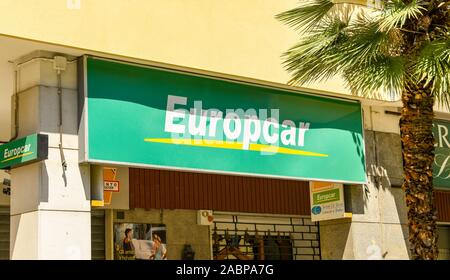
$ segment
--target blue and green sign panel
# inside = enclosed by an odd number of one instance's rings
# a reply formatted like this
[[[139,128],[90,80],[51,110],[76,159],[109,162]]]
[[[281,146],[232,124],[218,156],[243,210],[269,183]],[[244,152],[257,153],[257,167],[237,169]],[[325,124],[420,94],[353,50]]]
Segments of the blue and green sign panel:
[[[450,189],[450,129],[450,122],[446,121],[438,120],[434,120],[433,125],[433,133],[435,140],[435,157],[433,165],[433,184],[435,188]]]
[[[48,155],[48,135],[34,134],[2,145],[0,145],[0,169],[9,169],[22,166],[28,164],[47,159]]]
[[[360,103],[341,99],[329,98],[247,83],[110,61],[86,56],[83,67],[85,71],[84,115],[85,139],[84,161],[170,169],[259,176],[355,183],[366,183],[362,120]]]

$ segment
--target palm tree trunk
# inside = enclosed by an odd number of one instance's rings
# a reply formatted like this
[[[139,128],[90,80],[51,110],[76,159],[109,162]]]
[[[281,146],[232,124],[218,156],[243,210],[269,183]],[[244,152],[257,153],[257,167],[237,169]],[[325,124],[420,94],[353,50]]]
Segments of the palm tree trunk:
[[[434,140],[432,132],[433,110],[434,98],[430,89],[424,88],[423,85],[407,85],[402,94],[403,109],[401,113],[400,126],[401,138],[403,149],[402,153],[403,157],[404,182],[402,187],[406,196],[406,202],[408,209],[409,239],[412,259],[427,260],[437,259],[438,252],[437,245],[436,211],[434,203],[433,182],[432,166],[434,159]]]

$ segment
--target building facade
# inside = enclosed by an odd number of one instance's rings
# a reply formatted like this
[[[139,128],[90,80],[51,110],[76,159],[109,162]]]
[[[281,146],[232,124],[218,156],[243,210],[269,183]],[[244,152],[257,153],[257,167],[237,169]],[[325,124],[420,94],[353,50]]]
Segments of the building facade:
[[[295,34],[274,19],[274,15],[295,6],[295,1],[245,1],[200,1],[190,5],[185,1],[147,1],[135,7],[116,1],[55,1],[36,6],[4,1],[9,10],[23,15],[22,27],[7,22],[15,22],[7,15],[0,17],[0,61],[1,85],[0,141],[8,142],[37,134],[44,135],[47,142],[46,156],[23,165],[8,166],[0,174],[3,190],[0,196],[0,258],[5,259],[281,259],[285,260],[352,259],[409,259],[408,232],[402,181],[402,162],[398,123],[400,102],[387,100],[368,100],[351,96],[339,80],[298,88],[285,86],[288,76],[282,69],[280,56],[296,39]],[[447,122],[450,114],[436,107],[435,136],[437,140],[435,179],[440,239],[440,258],[450,259],[450,197],[446,167],[449,144]],[[342,184],[345,212],[340,219],[312,222],[310,183],[318,181]],[[210,118],[202,131],[203,112],[213,113],[222,116],[213,133]],[[285,120],[295,123],[293,145],[286,125]],[[278,132],[278,150],[270,150],[272,138]],[[237,133],[238,122],[230,123],[240,118],[241,134]],[[178,135],[189,133],[189,143]],[[241,117],[236,109],[242,109],[248,118]],[[168,24],[167,17],[176,19]]]

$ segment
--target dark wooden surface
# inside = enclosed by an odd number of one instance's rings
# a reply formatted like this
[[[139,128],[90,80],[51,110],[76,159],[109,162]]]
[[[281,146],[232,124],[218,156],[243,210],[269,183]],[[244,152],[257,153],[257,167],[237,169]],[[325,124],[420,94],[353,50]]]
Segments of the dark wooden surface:
[[[301,181],[248,177],[172,171],[130,168],[130,208],[159,209],[206,209],[220,211],[226,211],[256,213],[290,214],[299,215],[309,215],[309,191],[308,182]]]

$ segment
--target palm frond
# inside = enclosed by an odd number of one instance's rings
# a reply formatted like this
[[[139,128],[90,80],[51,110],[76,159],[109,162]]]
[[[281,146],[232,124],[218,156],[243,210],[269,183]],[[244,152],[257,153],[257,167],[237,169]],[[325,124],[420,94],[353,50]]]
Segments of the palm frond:
[[[403,26],[408,19],[415,19],[419,18],[426,9],[424,6],[426,4],[421,0],[413,0],[409,2],[401,0],[391,0],[386,2],[382,12],[381,19],[380,30],[389,31],[395,28]]]
[[[357,18],[343,17],[337,15],[324,17],[320,23],[305,36],[301,38],[299,43],[288,51],[285,55],[285,68],[293,74],[289,84],[296,85],[324,81],[338,74],[343,74],[348,86],[354,93],[373,97],[380,94],[388,94],[388,99],[398,96],[400,87],[403,82],[404,64],[403,59],[389,55],[387,49],[392,48],[393,43],[388,33],[379,30],[379,21],[372,17],[362,14]]]
[[[430,38],[432,42],[422,40],[416,47],[422,49],[419,55],[405,54],[405,50],[411,42],[410,37],[404,33],[411,34],[409,30],[404,30],[411,20],[422,18],[431,4],[425,0],[386,0],[380,9],[373,12],[366,13],[364,9],[347,13],[337,12],[338,2],[334,7],[329,4],[330,0],[308,0],[298,8],[279,15],[278,17],[288,24],[297,28],[303,28],[299,43],[284,54],[284,66],[292,75],[289,83],[293,85],[300,85],[313,82],[321,82],[337,75],[342,75],[353,94],[376,98],[393,100],[399,98],[406,85],[418,83],[425,84],[432,88],[434,94],[439,102],[449,104],[450,98],[450,42],[447,21],[439,21],[439,25],[432,25],[435,31],[439,27],[441,31],[433,33],[435,37]],[[435,40],[436,36],[443,38]]]
[[[349,18],[333,17],[326,16],[314,31],[307,36],[302,37],[299,43],[289,50],[284,54],[285,60],[285,66],[288,71],[292,73],[292,78],[289,83],[294,85],[327,79],[336,74],[342,64],[341,52],[339,49],[346,40],[345,29],[348,25]]]
[[[276,18],[290,26],[296,29],[308,30],[312,27],[316,25],[327,15],[329,11],[333,8],[334,4],[332,0],[308,0],[302,2],[299,7],[298,7],[276,15]]]
[[[447,39],[436,40],[425,44],[421,51],[417,60],[414,73],[416,76],[418,81],[424,81],[426,86],[431,86],[434,94],[438,103],[448,105],[448,96],[450,92],[450,38],[445,38]]]
[[[354,65],[345,69],[343,75],[346,81],[348,87],[352,89],[353,93],[363,96],[387,99],[386,97],[392,100],[398,98],[404,85],[405,63],[404,59],[401,57],[394,57],[378,54],[378,55],[370,57],[358,65]]]
[[[351,24],[349,28],[350,35],[348,39],[345,43],[345,62],[349,64],[361,63],[361,62],[374,56],[388,48],[387,44],[390,44],[389,35],[387,32],[380,31],[379,27],[380,23],[375,19],[367,17],[363,14],[360,14]]]

